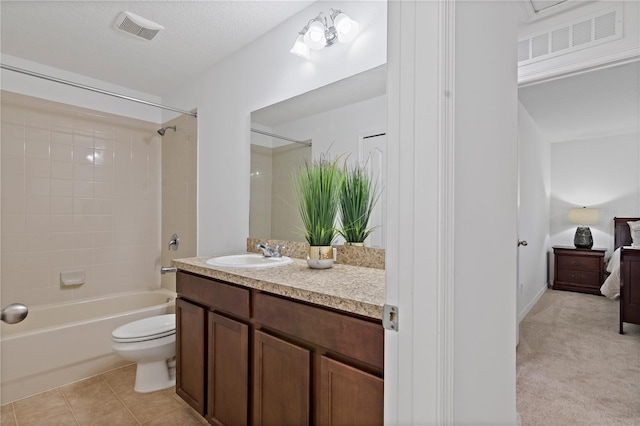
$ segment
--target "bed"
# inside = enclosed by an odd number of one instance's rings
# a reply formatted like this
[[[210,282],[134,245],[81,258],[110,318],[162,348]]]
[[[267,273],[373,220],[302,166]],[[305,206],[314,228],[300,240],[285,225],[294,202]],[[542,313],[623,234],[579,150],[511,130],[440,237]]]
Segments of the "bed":
[[[619,332],[623,335],[623,323],[640,324],[640,247],[631,247],[633,243],[630,228],[628,222],[639,222],[640,218],[614,218],[614,252],[607,265],[607,270],[610,274],[601,287],[601,293],[610,298],[620,300]],[[636,245],[640,242],[636,240]]]

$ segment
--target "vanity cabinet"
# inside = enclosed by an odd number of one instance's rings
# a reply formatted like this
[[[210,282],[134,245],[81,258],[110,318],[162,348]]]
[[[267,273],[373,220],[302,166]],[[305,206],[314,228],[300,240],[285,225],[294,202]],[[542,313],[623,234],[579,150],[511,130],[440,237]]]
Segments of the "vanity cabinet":
[[[203,416],[205,412],[205,378],[201,372],[204,365],[206,352],[205,347],[205,336],[207,312],[204,308],[177,298],[176,303],[176,334],[180,337],[176,339],[176,359],[177,363],[176,376],[176,393]]]
[[[253,424],[257,426],[268,425],[304,425],[309,424],[310,416],[310,401],[311,355],[309,350],[257,330],[254,333],[254,355],[253,360],[254,370],[253,393],[254,397],[253,408]]]
[[[383,423],[383,351],[384,332],[380,321],[337,311],[233,284],[181,271],[177,273],[177,393],[213,425],[328,425],[333,424],[374,425]]]
[[[211,424],[220,425],[240,425],[247,424],[248,407],[249,347],[249,326],[243,323],[209,311],[208,334],[208,389],[208,397],[206,418]]]
[[[383,379],[327,357],[321,357],[320,391],[321,395],[320,425],[373,425],[382,424],[383,414]],[[376,405],[373,401],[380,401]]]

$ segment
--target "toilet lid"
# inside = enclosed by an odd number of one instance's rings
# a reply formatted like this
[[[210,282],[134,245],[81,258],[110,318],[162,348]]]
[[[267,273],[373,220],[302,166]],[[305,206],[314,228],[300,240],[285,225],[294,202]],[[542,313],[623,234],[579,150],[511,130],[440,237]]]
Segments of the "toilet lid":
[[[175,334],[175,314],[166,314],[142,319],[126,324],[115,329],[112,333],[113,339],[120,342],[146,340],[159,338]]]

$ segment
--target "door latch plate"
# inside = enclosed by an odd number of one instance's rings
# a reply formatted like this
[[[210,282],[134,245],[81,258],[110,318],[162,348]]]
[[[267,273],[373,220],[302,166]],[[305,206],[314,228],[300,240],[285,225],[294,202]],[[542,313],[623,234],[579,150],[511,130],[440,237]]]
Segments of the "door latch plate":
[[[398,331],[398,307],[393,305],[385,304],[383,307],[383,321],[382,319],[383,327],[386,329],[394,331]]]

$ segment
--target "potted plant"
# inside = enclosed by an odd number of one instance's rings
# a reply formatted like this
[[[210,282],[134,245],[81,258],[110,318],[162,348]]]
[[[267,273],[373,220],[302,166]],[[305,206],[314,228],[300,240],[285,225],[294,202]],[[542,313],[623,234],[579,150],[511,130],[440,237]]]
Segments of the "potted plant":
[[[333,264],[333,250],[331,245],[338,233],[336,226],[336,220],[339,206],[340,192],[343,181],[343,173],[336,160],[330,161],[324,154],[321,158],[310,163],[306,162],[299,170],[293,181],[297,204],[304,228],[304,236],[310,247],[307,262],[310,267],[320,269],[330,268]]]
[[[350,167],[346,167],[344,173],[344,180],[340,194],[340,214],[341,228],[339,232],[345,239],[345,245],[350,245],[363,246],[365,240],[374,229],[368,226],[373,209],[379,198],[380,192],[377,183],[373,181],[363,166],[357,164]]]

